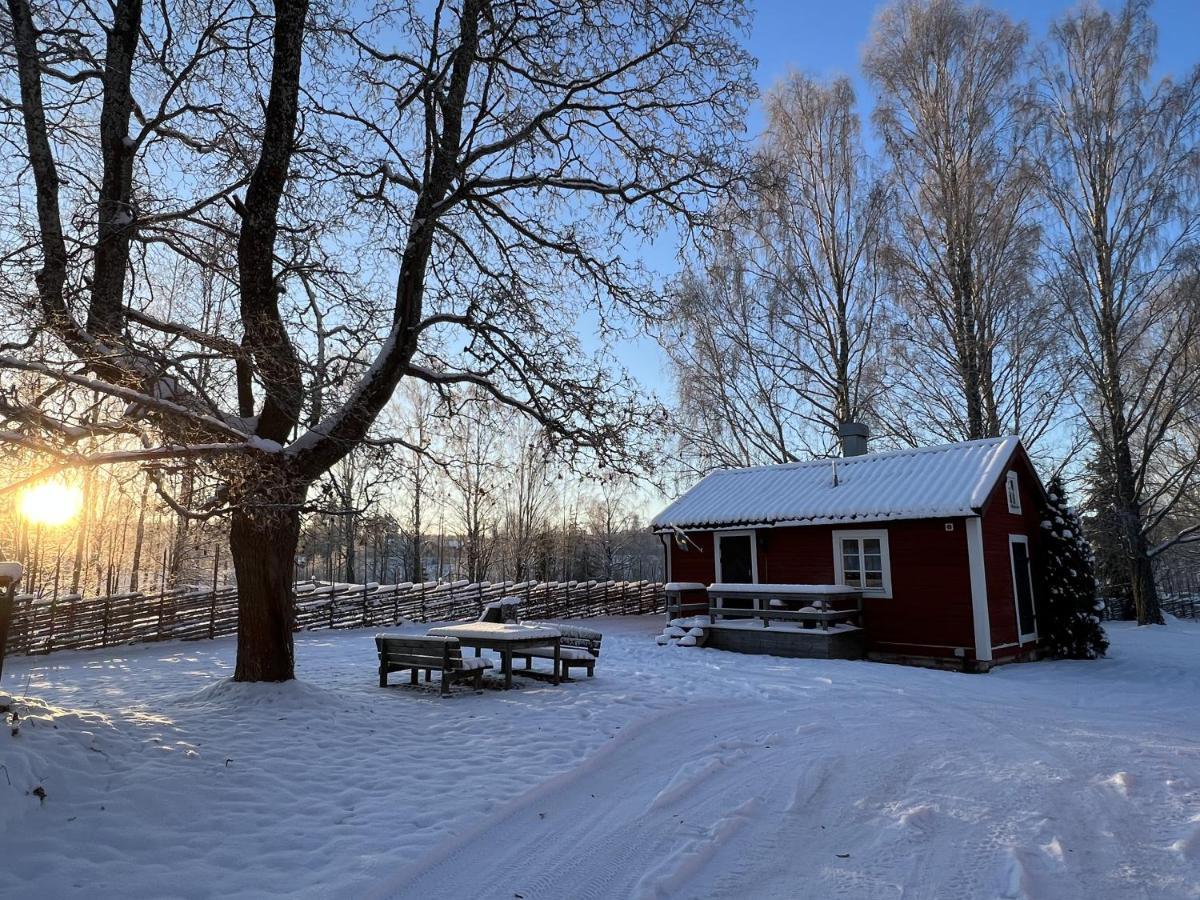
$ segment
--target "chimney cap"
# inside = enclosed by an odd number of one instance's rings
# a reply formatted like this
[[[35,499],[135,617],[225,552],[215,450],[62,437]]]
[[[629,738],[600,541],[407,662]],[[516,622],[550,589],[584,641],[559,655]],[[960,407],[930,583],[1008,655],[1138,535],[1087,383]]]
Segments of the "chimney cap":
[[[868,452],[869,427],[864,423],[851,421],[843,423],[838,427],[838,434],[842,444],[842,457],[852,457],[864,455]]]

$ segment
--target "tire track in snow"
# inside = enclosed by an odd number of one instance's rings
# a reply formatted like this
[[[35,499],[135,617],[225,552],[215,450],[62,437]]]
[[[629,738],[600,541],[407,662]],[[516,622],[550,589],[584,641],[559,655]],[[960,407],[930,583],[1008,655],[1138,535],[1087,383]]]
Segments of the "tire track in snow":
[[[673,894],[701,874],[757,817],[783,812],[782,798],[766,798],[773,784],[786,781],[794,759],[795,744],[769,732],[754,740],[744,737],[762,728],[765,706],[781,715],[778,705],[743,701],[693,705],[639,722],[578,768],[533,789],[443,850],[432,854],[380,890],[379,897],[418,898],[458,895],[509,900],[517,894],[529,900],[570,897],[574,900],[620,896],[652,898]],[[688,757],[677,756],[680,745],[699,748]]]

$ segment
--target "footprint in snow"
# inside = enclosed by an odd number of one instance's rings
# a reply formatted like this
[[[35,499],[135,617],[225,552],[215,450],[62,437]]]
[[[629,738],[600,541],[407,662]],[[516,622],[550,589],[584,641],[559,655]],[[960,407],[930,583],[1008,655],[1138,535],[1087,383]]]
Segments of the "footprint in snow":
[[[1137,779],[1133,774],[1123,771],[1114,774],[1102,782],[1112,788],[1125,797],[1129,797],[1132,791],[1136,789],[1137,785]]]
[[[1179,854],[1185,859],[1191,862],[1200,862],[1200,816],[1193,820],[1193,827],[1189,833],[1172,844],[1170,849]]]

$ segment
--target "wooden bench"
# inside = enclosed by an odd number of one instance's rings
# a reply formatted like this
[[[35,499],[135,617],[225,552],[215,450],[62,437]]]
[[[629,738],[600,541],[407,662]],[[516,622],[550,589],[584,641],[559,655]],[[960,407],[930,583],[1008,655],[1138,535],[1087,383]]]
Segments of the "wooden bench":
[[[492,667],[491,661],[480,657],[463,657],[458,639],[449,637],[405,635],[397,636],[380,634],[375,637],[379,658],[379,687],[388,687],[388,674],[396,671],[411,670],[411,684],[418,684],[420,670],[424,670],[426,683],[430,681],[433,669],[441,672],[441,693],[448,696],[452,682],[473,679],[475,689],[481,689],[483,672]]]
[[[561,676],[568,679],[570,668],[586,668],[588,678],[594,676],[594,669],[600,653],[602,634],[591,629],[552,623],[530,623],[534,624],[545,624],[561,630],[560,658]],[[524,656],[527,668],[532,668],[532,658],[554,658],[554,647],[544,647],[521,651],[520,655]]]

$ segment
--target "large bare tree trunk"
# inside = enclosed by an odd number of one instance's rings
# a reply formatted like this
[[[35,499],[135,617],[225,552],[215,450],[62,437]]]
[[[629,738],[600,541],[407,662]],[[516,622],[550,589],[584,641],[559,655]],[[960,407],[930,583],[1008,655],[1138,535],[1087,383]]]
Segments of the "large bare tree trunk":
[[[280,682],[294,678],[293,630],[295,617],[293,585],[295,558],[299,540],[302,492],[285,500],[272,496],[272,502],[261,507],[245,504],[231,515],[230,548],[237,578],[238,594],[238,649],[234,680]]]
[[[189,533],[189,519],[185,516],[179,515],[176,522],[172,545],[167,583],[172,587],[179,585],[184,579],[184,562],[187,556],[187,548]],[[180,502],[182,506],[190,508],[193,502],[195,474],[190,467],[183,472],[181,481]]]

